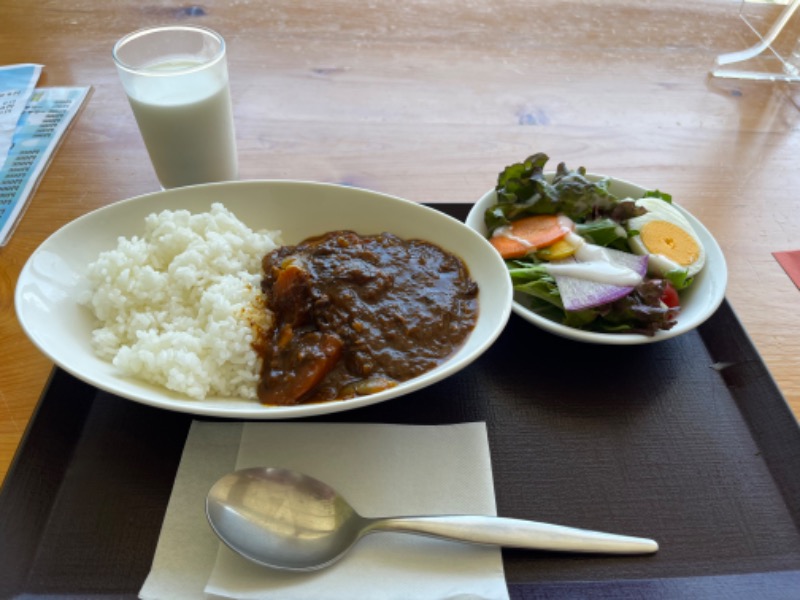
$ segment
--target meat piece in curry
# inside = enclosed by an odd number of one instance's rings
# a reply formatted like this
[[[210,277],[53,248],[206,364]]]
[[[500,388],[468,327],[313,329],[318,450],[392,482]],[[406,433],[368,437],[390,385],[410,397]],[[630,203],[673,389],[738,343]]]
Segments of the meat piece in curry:
[[[264,361],[258,391],[262,404],[288,405],[344,399],[382,391],[437,367],[464,343],[476,323],[478,311],[478,288],[461,260],[432,243],[416,240],[407,241],[388,233],[364,237],[350,231],[337,231],[303,241],[296,246],[283,246],[263,258],[264,276],[262,286],[274,318],[274,329],[259,349]]]

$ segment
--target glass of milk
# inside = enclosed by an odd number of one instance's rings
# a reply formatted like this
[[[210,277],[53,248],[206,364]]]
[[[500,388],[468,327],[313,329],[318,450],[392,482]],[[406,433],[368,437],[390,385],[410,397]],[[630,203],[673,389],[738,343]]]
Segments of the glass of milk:
[[[223,38],[212,30],[195,26],[166,26],[136,31],[125,36],[115,44],[112,55],[160,184],[165,188],[236,179],[238,175],[236,146],[226,60],[226,47]]]

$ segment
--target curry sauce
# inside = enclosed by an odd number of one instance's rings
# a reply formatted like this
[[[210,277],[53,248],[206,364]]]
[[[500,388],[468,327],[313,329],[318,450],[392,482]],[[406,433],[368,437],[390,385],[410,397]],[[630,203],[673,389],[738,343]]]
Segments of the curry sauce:
[[[378,392],[427,372],[443,362],[464,343],[476,323],[478,311],[478,288],[461,259],[426,241],[402,239],[389,233],[364,237],[350,231],[337,231],[277,249],[264,257],[262,288],[274,317],[274,327],[259,349],[264,363],[257,392],[263,405],[290,405],[344,399]]]

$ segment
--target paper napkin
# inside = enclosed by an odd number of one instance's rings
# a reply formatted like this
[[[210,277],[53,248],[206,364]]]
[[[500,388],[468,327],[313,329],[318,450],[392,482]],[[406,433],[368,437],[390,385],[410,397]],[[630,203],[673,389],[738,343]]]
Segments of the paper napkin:
[[[151,572],[140,595],[143,599],[224,598],[250,599],[273,598],[403,598],[508,598],[500,549],[395,533],[376,533],[366,537],[340,562],[327,569],[311,573],[286,573],[253,565],[217,541],[206,522],[203,507],[206,492],[217,478],[232,470],[256,466],[273,466],[300,470],[333,486],[364,516],[387,516],[407,514],[496,514],[488,444],[484,423],[435,427],[372,424],[288,423],[193,423],[165,520]]]

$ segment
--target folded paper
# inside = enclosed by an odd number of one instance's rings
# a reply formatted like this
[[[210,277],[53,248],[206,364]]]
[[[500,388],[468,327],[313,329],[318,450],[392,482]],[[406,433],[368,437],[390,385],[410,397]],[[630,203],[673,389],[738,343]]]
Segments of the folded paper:
[[[800,289],[800,250],[796,250],[794,251],[790,251],[774,252],[773,255],[798,289]]]
[[[284,423],[194,423],[188,439],[150,574],[141,593],[141,598],[235,598],[239,599],[346,598],[361,597],[411,600],[415,598],[508,598],[500,549],[395,533],[375,533],[363,539],[343,560],[328,569],[310,573],[281,572],[252,564],[221,544],[208,527],[203,510],[205,494],[216,479],[230,471],[259,465],[296,469],[332,485],[364,516],[389,516],[407,514],[496,514],[488,441],[484,423],[443,426],[407,426],[374,424]]]

